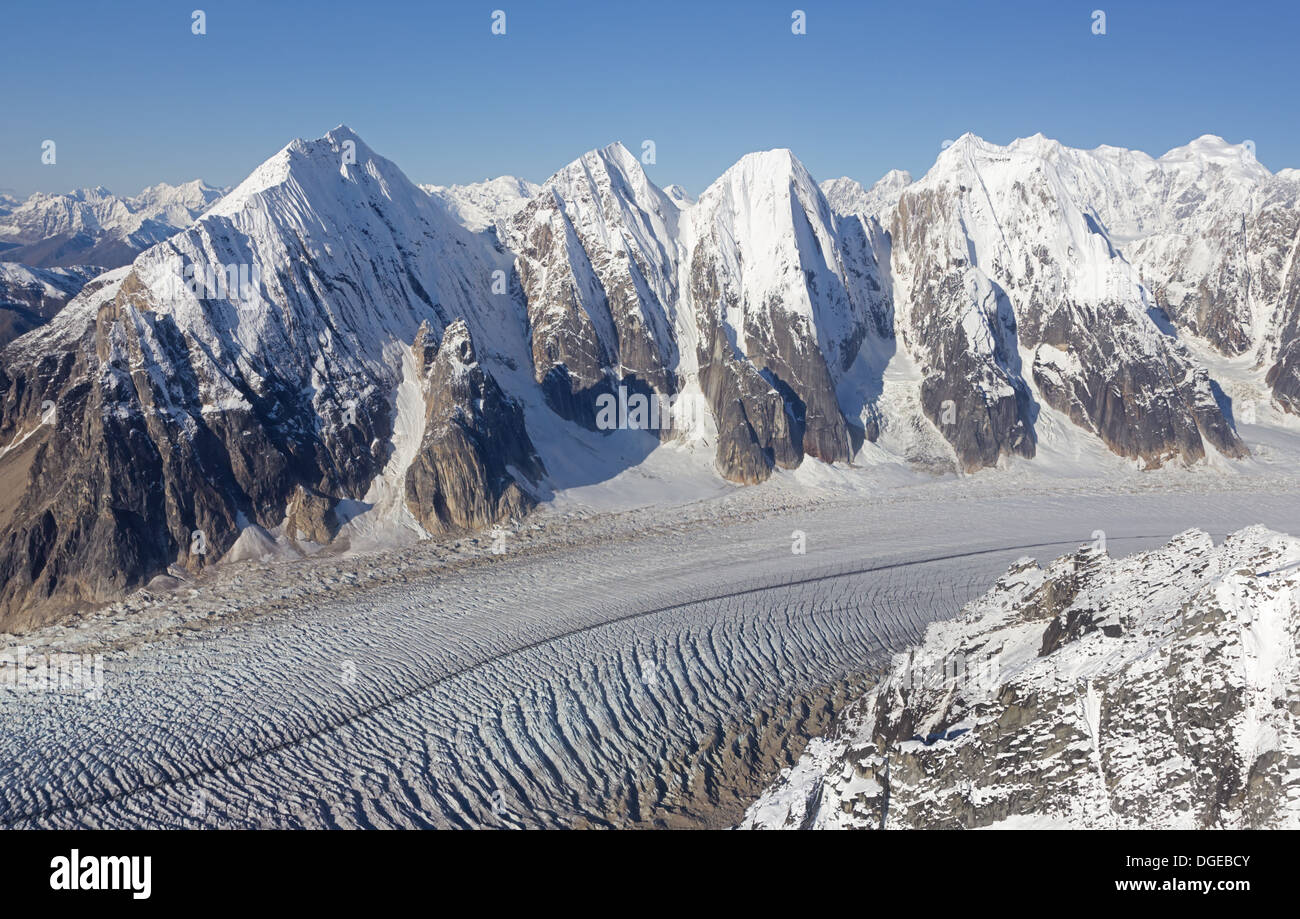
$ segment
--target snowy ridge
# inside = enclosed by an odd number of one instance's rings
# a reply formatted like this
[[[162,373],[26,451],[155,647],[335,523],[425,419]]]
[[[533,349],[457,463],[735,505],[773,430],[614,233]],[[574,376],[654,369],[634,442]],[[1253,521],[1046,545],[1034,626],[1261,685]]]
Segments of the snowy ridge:
[[[20,380],[0,417],[0,429],[25,429],[41,397],[57,403],[60,426],[49,433],[55,453],[81,466],[92,484],[78,496],[39,478],[25,497],[29,509],[9,522],[12,531],[45,535],[10,541],[3,600],[11,609],[27,609],[25,598],[46,589],[43,578],[91,602],[171,566],[199,567],[240,545],[275,538],[292,510],[295,527],[327,541],[364,507],[361,500],[402,442],[393,443],[405,352],[424,325],[434,346],[449,323],[463,318],[487,369],[526,366],[525,319],[513,298],[488,296],[494,271],[506,271],[509,258],[458,225],[433,201],[345,127],[314,141],[292,141],[188,229],[140,255],[129,268],[75,299],[48,325],[21,339],[6,351],[6,374]],[[99,503],[110,500],[150,523],[128,532],[100,514]],[[97,532],[99,558],[91,560],[77,530],[83,527]],[[41,361],[52,354],[70,368],[50,378]],[[400,510],[384,504],[398,529],[406,525]]]
[[[544,386],[547,400],[561,415],[591,428],[595,399],[625,381],[665,396],[677,388],[672,370],[679,362],[673,328],[678,278],[678,205],[649,180],[637,159],[620,143],[584,155],[549,178],[538,194],[513,216],[504,230],[504,244],[517,255],[516,268],[532,331],[532,360],[536,381]]]
[[[903,827],[1068,826],[1077,827],[1300,827],[1300,787],[1293,778],[1300,759],[1300,733],[1294,701],[1300,691],[1300,540],[1256,527],[1237,532],[1217,548],[1206,534],[1188,530],[1161,549],[1118,560],[1089,547],[1042,568],[1023,559],[957,619],[931,624],[921,645],[895,656],[892,667],[836,740],[820,742],[746,814],[748,827]]]
[[[809,292],[804,271],[829,270],[842,285],[847,278],[829,206],[806,169],[787,148],[746,155],[703,193],[691,214],[694,235],[711,240],[721,274],[734,292],[724,317],[725,327],[740,356],[748,356],[748,337],[761,330],[771,336],[773,322],[783,322],[800,341],[819,344],[833,366],[843,366],[845,345],[855,338],[854,327],[862,323],[848,289],[834,290],[829,298],[814,299]],[[814,253],[822,253],[824,261],[820,265],[809,262]]]
[[[852,178],[842,177],[823,182],[820,186],[834,212],[838,214],[870,216],[880,219],[895,207],[904,189],[913,182],[912,176],[908,171],[894,169],[890,171],[867,190]]]
[[[447,186],[431,185],[419,185],[421,189],[443,204],[454,219],[471,231],[480,232],[507,220],[540,191],[541,186],[515,176],[502,176],[477,183]]]
[[[855,217],[838,218],[804,165],[787,148],[746,155],[712,184],[685,214],[683,238],[689,255],[683,269],[701,382],[716,416],[722,416],[718,465],[723,474],[741,481],[763,480],[774,466],[797,467],[805,455],[831,462],[849,460],[864,437],[863,405],[873,395],[892,336],[891,308],[878,260],[879,226]],[[841,399],[840,386],[860,358],[871,365],[860,373]],[[754,446],[770,453],[760,458]]]
[[[926,371],[930,405],[951,398],[963,416],[963,394],[975,387],[985,403],[1003,406],[982,429],[955,432],[956,445],[969,464],[987,465],[1005,452],[1033,456],[1036,402],[1043,401],[1101,437],[1116,452],[1157,466],[1174,456],[1189,464],[1206,456],[1206,442],[1229,457],[1245,452],[1216,404],[1208,377],[1168,328],[1161,328],[1153,297],[1097,216],[1087,186],[1095,158],[1038,135],[1001,147],[966,134],[941,155],[932,171],[905,191],[892,220],[894,277],[902,332]],[[1064,365],[1052,356],[1064,348],[1082,360],[1068,379],[1060,376]],[[1111,393],[1123,394],[1124,408],[1116,412]]]
[[[209,404],[237,396],[237,380],[246,376],[254,389],[272,366],[278,379],[310,397],[313,411],[324,418],[340,417],[348,408],[385,396],[401,379],[400,343],[410,344],[422,320],[440,328],[454,317],[469,317],[481,339],[505,346],[501,336],[512,326],[512,317],[487,313],[480,291],[488,286],[492,266],[480,249],[466,244],[466,235],[389,162],[378,157],[349,129],[339,128],[317,141],[295,141],[265,163],[187,231],[140,257],[133,268],[156,314],[167,315],[219,365],[203,376],[214,389],[202,397]],[[204,264],[247,266],[247,276],[261,281],[223,296],[202,298],[175,285],[181,265]],[[356,144],[356,164],[340,165],[343,142]]]

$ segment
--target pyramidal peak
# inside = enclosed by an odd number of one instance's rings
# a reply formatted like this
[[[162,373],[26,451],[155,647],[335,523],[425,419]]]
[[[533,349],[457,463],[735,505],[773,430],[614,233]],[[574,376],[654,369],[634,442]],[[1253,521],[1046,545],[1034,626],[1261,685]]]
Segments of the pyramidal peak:
[[[237,185],[210,213],[229,216],[249,206],[249,200],[260,193],[293,179],[300,184],[305,182],[316,184],[324,181],[331,174],[354,181],[365,181],[367,176],[384,183],[390,175],[400,172],[394,164],[376,155],[354,131],[343,124],[321,137],[313,139],[297,138],[287,144],[259,166],[242,182]]]
[[[824,198],[814,179],[800,160],[787,148],[776,148],[771,150],[749,153],[742,157],[700,195],[699,202],[703,204],[718,198],[729,198],[743,211],[758,212],[771,202],[792,192],[810,205]]]

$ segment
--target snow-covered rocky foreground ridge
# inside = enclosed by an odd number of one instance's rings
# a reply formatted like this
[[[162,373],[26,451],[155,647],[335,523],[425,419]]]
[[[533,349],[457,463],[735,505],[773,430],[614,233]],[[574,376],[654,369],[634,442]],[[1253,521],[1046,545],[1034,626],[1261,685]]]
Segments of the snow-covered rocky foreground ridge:
[[[1259,527],[1237,531],[1217,546],[1202,530],[1185,531],[1162,548],[1119,559],[1091,546],[1041,567],[1029,558],[1016,562],[986,595],[967,606],[959,618],[930,624],[922,643],[896,655],[886,678],[852,710],[836,736],[816,741],[794,767],[748,811],[744,826],[839,828],[1075,827],[1106,828],[1299,827],[1300,814],[1300,540]]]

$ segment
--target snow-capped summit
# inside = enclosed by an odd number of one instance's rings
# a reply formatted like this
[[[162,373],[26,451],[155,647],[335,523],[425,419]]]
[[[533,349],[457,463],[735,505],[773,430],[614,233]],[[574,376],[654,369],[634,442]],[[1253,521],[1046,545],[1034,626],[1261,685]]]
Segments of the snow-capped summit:
[[[745,156],[702,193],[692,214],[692,230],[697,240],[710,239],[716,244],[711,254],[717,255],[738,299],[723,317],[733,332],[738,353],[747,354],[747,334],[786,317],[806,324],[811,342],[822,346],[831,365],[841,370],[854,358],[867,317],[868,299],[846,267],[833,213],[824,195],[801,162],[786,148]],[[827,272],[834,283],[818,291],[810,289],[809,274]],[[766,312],[778,307],[786,316],[749,316],[746,311]]]
[[[387,385],[395,384],[400,370],[389,352],[394,341],[411,342],[422,320],[440,329],[454,316],[465,316],[482,343],[495,345],[508,323],[484,310],[494,262],[489,263],[486,246],[466,244],[469,235],[392,163],[376,154],[351,129],[341,126],[316,140],[294,140],[256,169],[189,229],[141,256],[134,266],[137,277],[153,296],[155,310],[175,315],[182,328],[202,338],[222,335],[237,325],[241,349],[277,356],[277,373],[285,376],[293,366],[300,382],[322,399],[333,387],[313,375],[346,371],[384,376]],[[206,264],[210,267],[239,266],[242,280],[237,290],[202,291],[203,297],[175,287],[175,265]],[[336,351],[320,339],[342,345],[322,370],[316,350]],[[353,359],[365,366],[347,367]]]
[[[678,297],[678,205],[647,177],[638,159],[619,142],[583,155],[548,179],[534,198],[512,216],[503,234],[506,245],[518,256],[516,267],[532,333],[533,370],[550,404],[562,415],[590,427],[595,425],[595,401],[621,384],[663,396],[675,393],[677,352],[672,320]]]
[[[1164,166],[1175,168],[1190,168],[1200,173],[1217,166],[1247,182],[1257,182],[1267,179],[1270,175],[1269,170],[1258,161],[1248,145],[1231,143],[1216,135],[1205,134],[1184,146],[1173,148],[1158,158],[1158,162]]]
[[[1231,396],[1209,378],[1207,348],[1254,357],[1255,388],[1300,413],[1300,182],[1294,169],[1270,176],[1239,146],[1207,136],[1158,158],[1115,147],[1075,150],[1039,134],[1001,146],[966,133],[917,181],[897,170],[867,189],[846,178],[819,185],[787,148],[745,155],[696,198],[654,186],[636,156],[620,143],[587,152],[538,186],[507,176],[474,185],[419,188],[343,125],[319,138],[289,142],[218,202],[203,183],[148,188],[130,205],[95,189],[2,214],[46,214],[54,229],[97,226],[126,215],[159,237],[121,269],[100,275],[57,316],[7,346],[0,376],[0,442],[27,446],[0,456],[6,480],[32,483],[0,533],[0,606],[29,616],[37,605],[109,597],[173,564],[198,565],[188,541],[200,530],[216,556],[257,527],[308,539],[367,537],[378,518],[416,533],[483,524],[530,507],[544,462],[529,460],[538,430],[548,466],[573,440],[605,470],[657,445],[649,435],[607,437],[596,407],[613,395],[689,399],[691,420],[650,432],[708,457],[727,480],[754,483],[806,461],[908,462],[967,471],[1038,455],[1041,443],[1078,456],[1090,438],[1140,465],[1230,461],[1244,456]],[[370,507],[366,527],[343,528],[334,509],[347,500]],[[52,312],[43,281],[23,277],[21,288]],[[435,379],[458,387],[450,401],[430,389]],[[43,422],[46,401],[56,403],[57,428]],[[458,444],[425,437],[432,423]],[[81,246],[81,230],[52,247]],[[71,470],[85,487],[59,488]],[[160,222],[193,217],[180,231]]]
[[[719,464],[741,480],[765,479],[773,465],[795,466],[807,455],[829,462],[848,460],[865,436],[856,409],[846,419],[837,395],[838,386],[856,360],[867,337],[892,338],[890,310],[872,242],[859,221],[840,222],[805,166],[786,148],[746,155],[703,192],[687,216],[689,295],[695,324],[700,384],[720,420]],[[782,399],[795,405],[788,420]]]
[[[176,186],[161,183],[148,187],[129,200],[130,204],[148,217],[176,227],[184,227],[219,199],[225,191],[198,179]]]
[[[1192,463],[1206,456],[1206,444],[1231,457],[1245,451],[1214,398],[1208,376],[1153,318],[1154,298],[1122,251],[1123,239],[1112,235],[1091,191],[1114,166],[1117,158],[1073,150],[1038,134],[1002,147],[964,134],[922,179],[905,189],[891,222],[894,280],[903,332],[923,369],[922,400],[967,467],[991,464],[1006,454],[1035,455],[1036,417],[1044,404],[1102,438],[1116,452],[1156,466],[1173,458]],[[1115,392],[1129,394],[1122,414],[1111,407]]]

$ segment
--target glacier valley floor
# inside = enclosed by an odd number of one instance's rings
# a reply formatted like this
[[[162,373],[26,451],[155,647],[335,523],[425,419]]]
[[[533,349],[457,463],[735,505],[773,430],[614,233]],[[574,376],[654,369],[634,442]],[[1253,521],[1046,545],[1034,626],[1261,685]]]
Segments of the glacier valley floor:
[[[1294,533],[1300,516],[1300,480],[1196,477],[1037,485],[1002,476],[886,490],[735,489],[674,505],[586,513],[557,507],[526,521],[495,554],[490,536],[358,555],[242,563],[170,589],[145,590],[120,604],[26,636],[0,636],[0,649],[103,655],[104,690],[101,696],[0,689],[0,827],[409,827],[728,826],[880,670],[893,652],[919,639],[928,621],[953,615],[1023,555],[1048,560],[1103,537],[1111,555],[1155,547],[1186,528],[1201,527],[1217,538],[1255,522]],[[802,532],[807,552],[791,551]]]

